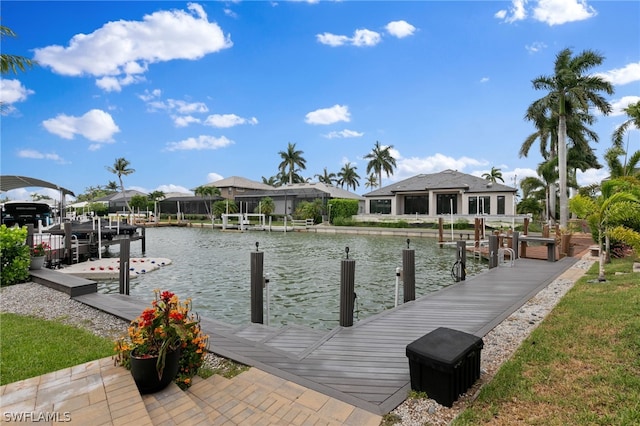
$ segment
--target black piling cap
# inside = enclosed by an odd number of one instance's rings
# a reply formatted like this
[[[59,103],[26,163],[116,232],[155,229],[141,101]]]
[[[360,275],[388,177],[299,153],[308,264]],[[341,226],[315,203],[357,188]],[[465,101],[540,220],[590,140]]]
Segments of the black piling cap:
[[[407,249],[411,248],[410,247],[410,240],[408,237],[406,241],[407,243]]]
[[[256,249],[256,251],[259,251],[259,242],[257,242],[255,243]]]
[[[346,257],[346,259],[349,259],[349,249],[348,245],[345,249]]]

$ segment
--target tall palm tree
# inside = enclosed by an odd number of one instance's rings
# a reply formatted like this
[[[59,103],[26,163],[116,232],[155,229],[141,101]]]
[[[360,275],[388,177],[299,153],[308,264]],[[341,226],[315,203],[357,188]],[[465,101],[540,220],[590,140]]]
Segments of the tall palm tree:
[[[105,190],[110,192],[113,193],[118,191],[118,186],[117,182],[113,181],[108,181],[108,183],[104,188]]]
[[[337,176],[334,172],[329,173],[326,167],[325,167],[322,175],[318,174],[317,173],[314,177],[318,177],[318,182],[323,183],[327,185],[333,185],[333,183],[337,180]]]
[[[122,194],[127,208],[132,215],[133,213],[131,207],[127,199],[123,182],[122,176],[126,176],[131,174],[135,172],[135,169],[129,168],[130,162],[123,157],[116,159],[112,167],[106,166],[107,170],[114,174],[116,174],[119,180]]]
[[[377,178],[375,174],[371,173],[372,174],[369,174],[366,180],[365,185],[366,188],[374,188],[378,186],[378,183]]]
[[[566,228],[568,220],[567,175],[567,117],[573,108],[584,113],[588,113],[590,107],[594,107],[606,116],[611,112],[611,105],[599,94],[602,92],[611,95],[613,91],[613,86],[602,78],[588,73],[590,69],[602,64],[604,57],[594,51],[586,50],[574,57],[571,49],[567,48],[559,52],[556,58],[554,66],[554,74],[550,76],[539,76],[532,81],[534,89],[548,90],[548,94],[536,102],[540,102],[544,110],[549,110],[558,115],[558,157],[560,196],[560,228]]]
[[[208,185],[201,185],[194,189],[195,195],[200,197],[206,199],[205,206],[206,212],[210,219],[212,219],[211,208],[211,198],[215,196],[220,196],[220,191],[217,187]]]
[[[634,104],[630,104],[623,110],[627,115],[630,118],[616,128],[612,136],[612,140],[615,146],[622,147],[624,134],[630,129],[632,125],[636,127],[634,128],[640,129],[640,100]]]
[[[359,182],[360,176],[356,173],[357,166],[351,166],[351,162],[347,162],[338,173],[338,183],[343,189],[346,184],[348,190],[352,186],[355,192],[357,186],[359,186]]]
[[[382,147],[379,141],[376,141],[373,150],[362,158],[370,160],[367,165],[366,172],[368,174],[372,171],[378,175],[378,186],[382,186],[382,172],[384,171],[388,177],[393,174],[396,163],[395,158],[391,155],[390,150],[394,147],[392,146]]]
[[[157,190],[152,192],[148,195],[148,197],[154,204],[154,214],[155,222],[158,222],[160,213],[160,210],[158,202],[162,200],[166,197],[166,194],[162,191]]]
[[[499,168],[493,167],[492,167],[490,171],[491,172],[483,173],[481,176],[492,183],[496,183],[499,180],[504,183],[504,181],[501,170]]]
[[[293,176],[296,170],[296,166],[300,169],[306,169],[306,160],[302,157],[303,151],[296,150],[296,144],[288,143],[287,151],[281,151],[278,153],[282,159],[281,163],[279,165],[279,169],[284,172],[287,172],[289,177],[289,184],[294,183]]]

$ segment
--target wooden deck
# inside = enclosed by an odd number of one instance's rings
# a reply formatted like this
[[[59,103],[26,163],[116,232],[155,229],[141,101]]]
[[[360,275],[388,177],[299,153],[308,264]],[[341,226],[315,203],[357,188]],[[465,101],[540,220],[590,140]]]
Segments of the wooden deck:
[[[210,350],[225,357],[244,363],[377,414],[386,414],[405,400],[410,387],[409,366],[405,351],[408,344],[438,327],[448,327],[482,337],[573,264],[576,258],[565,258],[553,263],[529,259],[517,260],[514,267],[495,268],[469,279],[361,321],[348,328],[339,327],[330,331],[320,331],[298,326],[275,328],[257,324],[249,324],[238,327],[207,318],[202,319],[203,330],[210,336]],[[135,318],[147,304],[127,296],[95,294],[77,296],[77,300],[128,320]]]

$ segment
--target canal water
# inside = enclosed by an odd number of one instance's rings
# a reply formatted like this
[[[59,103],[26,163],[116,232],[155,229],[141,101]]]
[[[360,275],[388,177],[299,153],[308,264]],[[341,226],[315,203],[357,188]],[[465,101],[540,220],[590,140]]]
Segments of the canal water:
[[[402,252],[407,246],[407,237],[251,231],[247,232],[227,232],[205,228],[148,228],[146,232],[147,257],[160,257],[172,259],[172,264],[131,280],[130,294],[151,301],[154,289],[171,290],[183,298],[192,298],[194,310],[203,316],[224,321],[230,324],[244,324],[250,322],[250,252],[256,250],[256,242],[264,255],[264,271],[270,280],[269,325],[276,326],[294,324],[330,330],[339,324],[340,277],[341,260],[345,258],[345,248],[349,247],[349,259],[355,260],[355,288],[356,296],[354,322],[395,306],[396,267],[402,267]],[[455,250],[451,248],[440,248],[434,238],[413,238],[409,247],[415,251],[416,298],[452,284],[451,269],[455,261]],[[486,263],[468,258],[467,265],[467,277],[472,276],[486,269]],[[100,282],[98,291],[106,293],[117,293],[119,283],[115,282]],[[141,256],[139,242],[131,244],[131,257]],[[399,303],[403,302],[402,281],[399,283]]]

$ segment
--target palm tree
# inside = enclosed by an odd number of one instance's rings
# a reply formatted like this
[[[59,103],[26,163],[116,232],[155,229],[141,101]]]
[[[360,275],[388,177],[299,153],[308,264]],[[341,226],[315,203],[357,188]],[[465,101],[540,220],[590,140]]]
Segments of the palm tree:
[[[377,178],[375,174],[371,173],[372,174],[369,174],[365,183],[365,187],[368,188],[374,188],[378,186],[378,183]]]
[[[302,157],[303,151],[296,150],[296,144],[288,143],[287,151],[281,151],[278,153],[282,159],[282,161],[279,166],[279,169],[284,172],[288,172],[289,180],[289,184],[294,183],[293,176],[296,170],[296,165],[300,169],[306,169],[306,160]]]
[[[610,171],[610,177],[615,178],[629,176],[635,176],[640,177],[640,171],[637,166],[640,164],[640,150],[635,152],[630,158],[626,159],[626,153],[621,147],[613,146],[606,151],[604,156]],[[618,158],[623,155],[625,155],[625,165]]]
[[[31,68],[38,63],[22,56],[0,53],[0,74],[3,75],[11,73],[18,74],[18,71],[26,72],[27,68]],[[0,39],[7,37],[18,37],[10,28],[0,25]],[[4,113],[5,109],[5,103],[0,100],[0,112]]]
[[[346,184],[348,190],[350,186],[354,188],[354,192],[359,183],[360,176],[356,173],[357,166],[351,166],[351,162],[347,162],[342,168],[338,174],[338,180],[337,182],[343,189]]]
[[[323,183],[327,185],[333,185],[333,184],[337,179],[336,174],[334,173],[329,173],[326,167],[325,167],[322,175],[318,174],[317,175],[313,176],[318,178],[318,182]]]
[[[372,171],[378,175],[378,186],[382,186],[382,172],[384,171],[388,177],[393,174],[396,163],[395,158],[391,155],[390,150],[394,147],[392,146],[382,147],[379,141],[376,141],[373,150],[362,158],[370,160],[367,165],[366,172],[368,174]]]
[[[272,186],[276,187],[279,184],[277,176],[272,176],[268,178],[265,178],[263,175],[262,177],[262,183]]]
[[[108,183],[104,188],[105,190],[109,192],[114,193],[118,191],[118,185],[116,181],[108,181]]]
[[[159,204],[158,202],[162,200],[166,197],[165,193],[162,191],[157,190],[152,192],[148,195],[148,197],[154,204],[154,214],[155,222],[158,222],[160,213]]]
[[[491,172],[483,173],[481,176],[492,183],[496,183],[499,180],[504,183],[504,181],[501,170],[499,168],[493,167],[492,167],[490,171]]]
[[[194,189],[195,195],[200,197],[204,199],[206,198],[205,207],[208,217],[212,220],[211,207],[211,198],[215,196],[220,196],[220,191],[217,187],[208,185],[201,185]]]
[[[574,57],[572,50],[567,48],[557,54],[554,66],[554,75],[548,76],[539,76],[532,81],[534,89],[548,90],[548,94],[538,101],[543,110],[547,110],[558,116],[558,159],[560,191],[560,227],[566,229],[568,218],[567,179],[567,118],[574,108],[587,114],[590,107],[594,107],[606,116],[611,110],[611,105],[598,93],[603,92],[610,95],[613,93],[613,86],[601,77],[588,74],[589,70],[601,64],[605,60],[603,56],[590,50],[586,50]]]
[[[625,222],[640,216],[640,186],[636,183],[619,179],[614,179],[607,181],[603,181],[601,187],[601,195],[595,199],[579,195],[571,199],[571,209],[581,218],[587,219],[593,229],[597,230],[598,247],[600,248],[598,281],[605,281],[604,264],[609,255],[603,248],[603,240],[608,251],[610,236],[618,239],[638,249],[640,248],[640,232],[625,226]]]
[[[624,134],[630,129],[632,125],[636,127],[634,128],[640,129],[640,100],[634,104],[630,104],[623,110],[627,115],[630,118],[616,128],[612,136],[612,139],[615,146],[622,147],[623,139]]]
[[[118,179],[119,179],[121,191],[127,208],[131,214],[134,214],[127,200],[124,186],[122,176],[126,176],[131,174],[135,172],[135,169],[129,168],[130,162],[123,157],[116,159],[112,167],[106,166],[107,170],[117,175]]]

